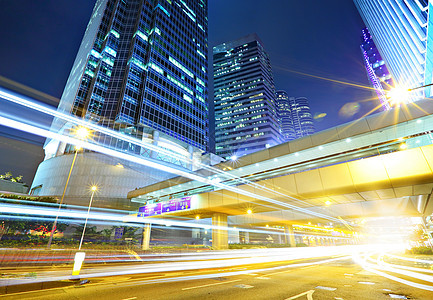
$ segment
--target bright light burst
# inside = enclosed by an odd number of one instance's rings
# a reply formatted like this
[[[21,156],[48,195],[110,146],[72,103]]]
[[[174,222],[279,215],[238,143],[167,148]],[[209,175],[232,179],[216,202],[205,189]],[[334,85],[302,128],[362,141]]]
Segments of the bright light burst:
[[[394,88],[387,92],[387,96],[392,107],[393,106],[398,106],[402,104],[408,103],[410,99],[409,90],[409,89],[402,86],[399,86]]]

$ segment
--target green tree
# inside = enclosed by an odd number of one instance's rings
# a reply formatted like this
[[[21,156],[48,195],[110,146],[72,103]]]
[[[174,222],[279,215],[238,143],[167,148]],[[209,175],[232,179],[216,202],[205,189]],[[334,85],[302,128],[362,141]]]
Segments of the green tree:
[[[110,229],[103,229],[103,230],[99,232],[105,239],[110,239],[110,238],[112,234],[114,229],[112,228]]]

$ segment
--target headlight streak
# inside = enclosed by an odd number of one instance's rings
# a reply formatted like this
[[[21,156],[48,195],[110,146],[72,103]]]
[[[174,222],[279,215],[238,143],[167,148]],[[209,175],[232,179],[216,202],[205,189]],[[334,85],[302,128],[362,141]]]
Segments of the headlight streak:
[[[239,188],[234,188],[224,184],[216,182],[204,177],[199,176],[171,167],[148,160],[123,153],[118,151],[65,136],[42,129],[38,130],[40,128],[10,119],[0,117],[0,124],[56,140],[60,140],[75,145],[79,145],[90,150],[105,154],[161,170],[198,181],[250,197],[262,200],[277,205],[293,209],[303,213],[338,222],[341,221],[333,217],[320,213],[310,211],[307,209],[298,207],[294,205],[278,201],[249,192]],[[0,88],[0,95],[3,99],[38,111],[88,128],[136,145],[168,155],[173,157],[173,153],[159,147],[146,143],[142,142],[109,129],[59,111],[33,102],[21,97],[11,94]],[[251,184],[258,188],[266,190],[294,200],[300,200],[295,198],[259,185],[220,170],[200,163],[191,162],[201,167],[235,179],[240,180],[246,184]],[[186,158],[182,156],[181,159],[185,160]],[[9,125],[8,122],[15,123]]]
[[[121,223],[125,226],[129,226],[134,223],[139,224],[155,224],[163,226],[173,226],[195,228],[212,229],[234,231],[240,231],[270,234],[285,234],[269,230],[251,229],[209,225],[191,222],[167,220],[168,219],[148,218],[141,218],[129,215],[112,214],[100,212],[90,212],[89,219],[90,222],[98,221],[113,222],[113,221]],[[59,210],[52,208],[37,207],[22,205],[18,205],[4,204],[0,203],[0,212],[4,213],[25,215],[40,216],[54,217],[58,214],[59,218],[67,219],[68,218],[83,220],[86,218],[87,212],[83,211],[73,211],[69,209],[65,209]]]
[[[421,263],[429,264],[433,264],[433,261],[431,260],[425,260],[413,258],[397,256],[398,255],[394,255],[387,253],[385,253],[384,256],[386,256],[402,260],[411,261]]]
[[[217,269],[215,273],[202,275],[170,278],[162,278],[163,282],[168,282],[177,278],[184,280],[201,279],[225,276],[232,276],[258,272],[262,272],[283,269],[301,267],[326,263],[349,258],[348,253],[352,251],[350,247],[343,247],[329,247],[325,248],[321,247],[302,249],[266,249],[266,251],[251,249],[256,251],[237,252],[233,251],[226,253],[229,257],[225,258],[217,253],[210,253],[202,257],[207,261],[182,261],[165,263],[130,265],[126,268],[123,266],[108,266],[94,267],[82,270],[81,276],[87,278],[112,276],[180,271],[202,270],[209,269]],[[283,266],[232,272],[221,272],[221,268],[277,262],[302,259],[316,259],[330,256],[334,258],[327,258],[320,261],[292,264],[287,264]],[[30,280],[17,279],[0,281],[0,285],[9,285],[50,281],[59,280],[67,280],[71,278],[68,271],[49,271],[38,274],[38,279]],[[245,257],[238,258],[240,255]]]
[[[422,284],[412,281],[404,279],[398,277],[384,272],[384,271],[409,277],[415,279],[427,282],[433,282],[433,276],[428,275],[424,274],[420,274],[420,272],[425,273],[431,273],[424,269],[415,268],[411,269],[413,271],[406,271],[401,269],[407,269],[407,267],[386,263],[380,260],[380,259],[384,252],[377,253],[379,252],[372,250],[374,251],[366,251],[363,253],[358,253],[353,255],[353,260],[363,268],[368,271],[392,280],[417,288],[426,290],[433,291],[433,286]],[[380,254],[377,259],[372,259],[371,256],[376,254]],[[389,251],[393,251],[390,248]],[[419,272],[412,272],[417,271]]]
[[[212,180],[172,167],[167,166],[162,164],[129,154],[91,143],[87,141],[83,141],[75,138],[66,136],[30,125],[26,124],[7,118],[0,116],[0,124],[12,128],[64,142],[75,145],[79,145],[84,148],[97,152],[122,159],[169,173],[174,174],[209,184],[256,199],[262,200],[279,206],[290,208],[309,215],[313,215],[317,217],[327,219],[336,222],[340,222],[340,220],[336,218],[320,213],[315,212],[286,203],[252,193],[239,188],[233,187],[220,183],[212,182]]]

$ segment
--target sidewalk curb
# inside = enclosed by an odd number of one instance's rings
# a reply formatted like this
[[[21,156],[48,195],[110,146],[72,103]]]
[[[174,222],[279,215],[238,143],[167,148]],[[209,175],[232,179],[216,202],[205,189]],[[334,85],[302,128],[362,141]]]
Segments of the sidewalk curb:
[[[23,284],[12,285],[4,286],[0,286],[0,296],[9,295],[19,293],[36,291],[50,289],[55,288],[59,288],[71,286],[77,284],[77,281],[67,280],[63,281],[49,281],[33,283]]]

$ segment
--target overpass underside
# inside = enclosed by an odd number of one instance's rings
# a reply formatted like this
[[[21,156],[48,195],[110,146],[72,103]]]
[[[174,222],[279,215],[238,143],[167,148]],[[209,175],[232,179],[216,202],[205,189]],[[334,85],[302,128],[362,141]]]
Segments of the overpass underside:
[[[350,123],[297,140],[276,146],[241,158],[238,162],[226,162],[218,167],[231,176],[218,175],[222,179],[221,184],[206,184],[181,177],[129,192],[128,197],[146,203],[148,197],[161,201],[193,194],[194,199],[191,203],[191,209],[161,215],[165,217],[212,217],[216,225],[233,224],[240,225],[282,223],[288,224],[314,220],[322,222],[369,216],[393,216],[397,215],[418,216],[427,216],[433,212],[433,202],[431,198],[433,186],[433,117],[433,101],[425,101],[421,109],[418,104],[401,110],[396,109]],[[203,172],[199,175],[206,176],[211,183],[217,176]]]

